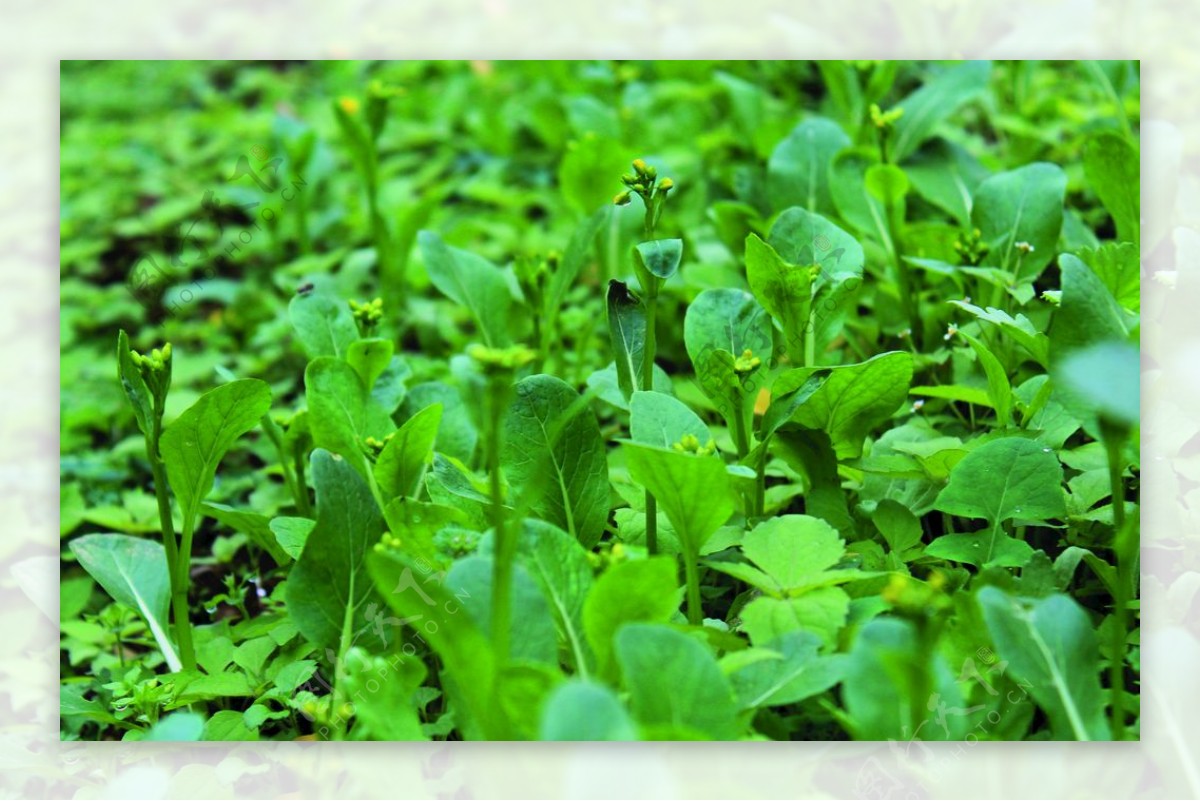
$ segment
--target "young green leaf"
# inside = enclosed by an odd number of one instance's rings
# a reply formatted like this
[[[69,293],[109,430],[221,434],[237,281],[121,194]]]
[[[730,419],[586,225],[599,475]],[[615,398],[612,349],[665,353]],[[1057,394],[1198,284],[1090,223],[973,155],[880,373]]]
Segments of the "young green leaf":
[[[988,177],[988,171],[963,147],[943,139],[934,139],[912,156],[904,166],[904,171],[911,182],[913,190],[921,197],[952,215],[960,227],[969,229],[973,204],[973,195],[980,183]]]
[[[998,425],[1002,428],[1007,428],[1011,421],[1011,412],[1013,404],[1012,388],[1004,368],[990,349],[979,340],[960,331],[959,335],[968,342],[983,368],[988,384],[988,396],[992,407],[995,411]]]
[[[500,269],[484,258],[464,250],[449,246],[436,234],[430,231],[421,231],[417,238],[431,283],[443,294],[470,311],[487,346],[502,347],[512,342],[509,330],[513,298],[509,286]]]
[[[673,397],[659,392],[634,392],[630,405],[630,436],[634,442],[668,449],[688,435],[695,436],[703,446],[713,439],[707,427],[689,407]]]
[[[516,560],[539,586],[548,603],[561,640],[570,651],[578,674],[588,676],[589,659],[583,627],[583,611],[585,600],[593,583],[593,573],[587,552],[577,540],[556,526],[541,520],[526,519],[521,527],[516,547]],[[479,554],[491,555],[494,544],[490,533],[479,543]]]
[[[661,280],[668,279],[678,270],[682,256],[682,239],[659,239],[639,243],[635,248],[640,264],[651,274]]]
[[[309,424],[315,446],[337,454],[348,461],[365,477],[369,468],[363,450],[367,437],[384,438],[396,428],[387,413],[371,400],[359,375],[346,361],[329,357],[318,357],[310,362],[305,372],[305,384],[309,415]]]
[[[345,356],[346,360],[359,376],[366,388],[370,391],[374,386],[376,381],[390,364],[393,356],[395,346],[392,340],[373,338],[353,341],[347,349]]]
[[[432,404],[411,417],[391,436],[375,463],[374,475],[384,501],[397,497],[412,497],[418,493],[427,466],[431,463],[433,450],[442,416],[442,405]]]
[[[892,161],[900,162],[917,150],[921,143],[935,133],[939,125],[986,90],[992,66],[989,61],[969,61],[949,68],[927,81],[896,105],[903,113],[896,122],[889,148]]]
[[[170,669],[175,672],[182,670],[182,665],[168,635],[169,622],[168,611],[171,589],[165,549],[160,543],[119,534],[86,534],[71,541],[70,548],[80,564],[112,598],[121,604],[140,613],[159,647]]]
[[[389,656],[370,654],[356,647],[346,654],[345,695],[354,699],[355,724],[352,733],[355,740],[422,741],[430,739],[423,733],[419,712],[413,701],[414,694],[426,677],[427,669],[420,659],[407,656],[397,660]]]
[[[1109,131],[1102,131],[1091,136],[1083,146],[1083,166],[1089,184],[1111,215],[1116,226],[1118,239],[1131,243],[1136,247],[1140,242],[1140,162],[1139,153],[1126,137]]]
[[[887,419],[903,404],[907,396],[913,368],[911,355],[901,352],[891,352],[878,355],[862,363],[828,368],[828,377],[794,413],[791,421],[805,428],[827,431],[839,459],[855,458],[861,455],[864,437]],[[780,374],[773,387],[773,396],[782,396],[803,386],[817,371],[811,368],[800,368]]]
[[[747,278],[750,288],[769,314],[778,322],[783,332],[789,358],[794,363],[803,364],[805,356],[805,340],[810,334],[810,318],[813,296],[813,273],[810,267],[791,264],[784,261],[774,249],[752,232],[746,239],[745,254]]]
[[[628,290],[627,284],[613,279],[609,283],[606,300],[608,324],[619,386],[627,403],[631,394],[640,388],[644,357],[646,314],[640,300]]]
[[[637,728],[613,691],[603,685],[584,681],[569,681],[562,684],[547,699],[542,716],[539,739],[545,741],[630,741],[638,739]]]
[[[153,409],[152,397],[138,367],[134,364],[126,331],[122,330],[118,334],[117,353],[119,379],[133,411],[139,430],[148,437],[152,432]]]
[[[320,646],[337,649],[340,643],[380,648],[388,645],[388,632],[372,622],[373,617],[368,617],[366,607],[375,604],[375,613],[382,602],[366,573],[365,559],[383,532],[383,518],[369,487],[347,461],[323,449],[316,449],[312,457],[312,475],[317,501],[317,521],[288,577],[286,595],[288,612],[302,634],[310,641]]]
[[[348,305],[329,291],[318,289],[309,293],[295,295],[289,303],[289,314],[294,331],[309,359],[321,356],[345,357],[350,347],[360,336]]]
[[[614,675],[613,648],[613,636],[621,627],[633,622],[665,622],[679,609],[679,597],[676,562],[672,557],[660,556],[647,559],[617,563],[609,568],[599,577],[586,598],[582,613],[583,628],[589,645],[595,655],[598,673],[602,677],[610,677]]]
[[[1012,676],[1028,691],[1050,719],[1054,738],[1061,740],[1108,740],[1111,736],[1105,714],[1104,698],[1099,679],[1100,664],[1096,636],[1084,610],[1068,596],[1054,595],[1033,602],[1011,597],[995,587],[985,587],[979,592],[978,599],[999,656],[1008,662]]]
[[[972,219],[990,249],[985,264],[997,267],[1009,273],[1016,283],[1035,280],[1054,256],[1063,218],[1063,204],[1067,181],[1066,175],[1058,165],[1040,162],[994,175],[983,182],[975,194]],[[1033,247],[1026,253],[1019,242]]]
[[[658,735],[664,739],[698,738],[721,740],[737,739],[742,728],[737,719],[738,707],[729,681],[722,673],[713,654],[697,639],[663,625],[633,624],[623,628],[616,636],[616,653],[630,698],[630,705],[635,718],[645,727],[658,730]]]
[[[786,263],[800,265],[818,265],[821,279],[834,282],[861,275],[864,262],[863,250],[857,240],[822,216],[794,207],[786,210],[779,216],[772,227],[767,241]]]
[[[536,662],[551,666],[557,666],[558,643],[555,623],[546,599],[538,586],[523,567],[517,563],[512,574],[511,619],[511,655],[514,660]],[[455,562],[446,577],[445,586],[461,603],[480,631],[492,631],[492,585],[494,573],[493,557],[488,556],[471,556]]]
[[[185,531],[191,531],[202,502],[212,488],[217,466],[237,439],[257,426],[260,420],[270,409],[271,393],[267,383],[256,379],[239,379],[207,392],[165,429],[160,439],[160,447],[169,482],[181,508]]]
[[[829,192],[829,166],[834,156],[850,144],[850,139],[838,124],[827,118],[815,117],[802,122],[772,150],[767,169],[767,187],[768,197],[773,208],[782,209],[792,206],[802,207],[813,213],[830,213],[834,211]]]
[[[990,528],[973,536],[982,544],[979,564],[989,564],[998,554],[997,548],[1002,538],[1001,523],[1014,518],[1035,521],[1062,518],[1066,513],[1062,484],[1063,476],[1062,467],[1053,451],[1036,441],[1022,437],[1008,437],[990,441],[970,452],[952,470],[949,483],[938,496],[935,508],[960,517],[983,518]]]
[[[759,650],[767,651],[771,656],[750,663],[730,674],[730,680],[742,709],[792,704],[822,693],[841,681],[845,667],[845,657],[840,655],[819,656],[818,651],[822,644],[820,638],[808,632],[796,631],[785,634],[762,649],[747,649],[744,653]]]
[[[564,529],[589,548],[599,540],[607,522],[609,502],[609,485],[606,456],[598,425],[591,409],[578,407],[579,395],[561,379],[546,374],[526,377],[515,385],[516,398],[506,419],[502,464],[510,485],[524,502],[530,503],[538,515]]]
[[[723,461],[715,456],[697,455],[625,441],[622,445],[630,475],[634,480],[652,493],[662,511],[667,515],[688,552],[694,557],[707,540],[733,513],[735,505],[731,482]]]

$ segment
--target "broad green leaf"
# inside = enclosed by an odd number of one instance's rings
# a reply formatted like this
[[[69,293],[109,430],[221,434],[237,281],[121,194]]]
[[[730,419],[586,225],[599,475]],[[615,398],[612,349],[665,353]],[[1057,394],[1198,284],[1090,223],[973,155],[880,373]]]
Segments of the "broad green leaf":
[[[762,650],[771,655],[767,658],[754,661],[730,674],[729,678],[742,709],[791,704],[819,694],[829,689],[842,679],[845,657],[840,655],[821,656],[817,653],[821,645],[820,638],[808,632],[795,631],[784,635],[761,649],[746,649],[750,651]]]
[[[817,575],[836,564],[845,552],[844,543],[837,530],[823,520],[806,515],[791,514],[772,518],[759,524],[743,538],[742,547],[745,556],[776,581],[783,591],[803,586]]]
[[[530,502],[538,515],[566,530],[589,549],[598,541],[607,523],[610,491],[604,446],[594,414],[589,408],[579,406],[579,395],[561,379],[546,374],[526,377],[515,385],[516,396],[505,423],[502,463],[511,488],[524,502]]]
[[[708,648],[697,639],[663,625],[633,624],[622,629],[616,636],[616,652],[634,716],[644,726],[658,726],[718,740],[736,739],[742,731],[737,719],[737,705],[732,688]]]
[[[803,427],[828,432],[838,459],[856,458],[861,454],[864,438],[876,427],[883,423],[904,403],[913,371],[911,355],[901,352],[879,354],[864,363],[828,368],[828,378],[793,414],[792,421]],[[773,394],[782,396],[804,385],[817,371],[811,368],[800,368],[783,373],[775,382]]]
[[[922,538],[922,532],[920,520],[905,506],[888,498],[878,502],[871,518],[887,543],[890,551],[902,557],[912,550],[919,548]]]
[[[205,726],[204,718],[200,714],[192,712],[175,712],[159,719],[146,734],[142,741],[149,742],[193,742],[201,740]]]
[[[633,392],[641,388],[645,357],[646,315],[640,300],[628,290],[627,285],[621,281],[611,280],[608,287],[606,302],[610,338],[619,385],[626,402]]]
[[[435,450],[448,456],[469,463],[475,451],[478,438],[478,432],[471,418],[470,411],[464,402],[458,389],[442,382],[429,382],[416,385],[408,392],[401,410],[405,417],[411,417],[428,406],[440,404],[443,410],[435,444]]]
[[[1089,184],[1113,218],[1117,231],[1117,238],[1137,246],[1140,242],[1140,160],[1138,151],[1125,136],[1109,131],[1101,131],[1089,137],[1083,147],[1083,168]]]
[[[393,356],[395,346],[392,340],[374,338],[353,341],[346,351],[345,359],[359,376],[364,386],[370,391],[374,386],[376,381],[390,364]]]
[[[243,712],[231,710],[222,710],[217,712],[203,724],[203,733],[201,739],[207,741],[255,741],[259,739],[258,734],[246,724]]]
[[[814,288],[812,267],[786,263],[774,249],[752,232],[746,239],[745,254],[747,277],[750,288],[766,310],[780,324],[789,357],[793,363],[804,363],[806,338],[810,333],[810,318]]]
[[[643,445],[625,441],[623,448],[630,476],[655,497],[661,510],[666,514],[688,552],[695,555],[708,539],[729,517],[735,509],[733,490],[724,462],[716,456],[697,455]]]
[[[516,564],[512,572],[510,621],[511,655],[514,660],[527,660],[553,666],[557,664],[558,645],[556,627],[546,599],[535,582],[521,565]],[[495,568],[493,557],[469,556],[454,563],[445,579],[445,587],[461,603],[476,625],[483,632],[492,632],[492,588]]]
[[[148,437],[152,432],[153,420],[153,403],[151,394],[142,377],[139,369],[133,362],[128,337],[123,329],[118,333],[117,354],[119,379],[134,414],[139,430]]]
[[[270,529],[280,547],[293,559],[298,559],[315,524],[311,519],[299,517],[278,517],[271,520],[269,524]]]
[[[866,189],[866,174],[869,169],[880,163],[878,154],[874,149],[852,148],[839,153],[831,165],[831,176],[830,191],[838,216],[859,233],[876,241],[889,255],[894,249],[886,211],[881,201]]]
[[[1034,549],[1027,543],[1012,537],[999,530],[988,533],[949,533],[934,539],[924,550],[924,556],[969,564],[979,567],[1024,567],[1034,555]]]
[[[306,354],[311,359],[321,356],[346,357],[350,347],[359,337],[358,329],[347,303],[329,292],[320,288],[309,293],[295,295],[289,303],[289,315],[294,331]]]
[[[1072,401],[1072,405],[1082,406],[1106,419],[1125,427],[1138,426],[1140,419],[1140,382],[1141,366],[1138,348],[1132,344],[1115,340],[1100,343],[1072,351],[1056,367],[1055,378]]]
[[[1104,698],[1099,679],[1100,664],[1096,636],[1085,612],[1076,602],[1064,595],[1054,595],[1033,602],[1011,597],[995,587],[985,587],[979,592],[978,599],[999,656],[1007,661],[1012,677],[1024,687],[1049,717],[1054,738],[1060,740],[1108,740],[1111,736],[1105,714]]]
[[[191,530],[202,502],[212,488],[217,466],[237,439],[257,426],[260,420],[270,409],[271,393],[267,383],[256,379],[242,379],[231,382],[206,393],[166,428],[160,439],[160,449],[170,484],[182,511],[185,531]]]
[[[1025,315],[1019,313],[1014,317],[1007,312],[988,306],[986,310],[965,301],[953,300],[952,304],[976,317],[999,328],[1015,342],[1020,345],[1044,368],[1049,365],[1049,339],[1045,333],[1038,330]]]
[[[960,336],[968,342],[984,371],[988,385],[988,395],[991,407],[995,410],[998,424],[1001,428],[1007,428],[1011,421],[1011,412],[1013,404],[1013,393],[1006,371],[997,358],[983,342],[967,334],[960,332]]]
[[[337,649],[343,637],[363,647],[381,648],[389,644],[388,632],[372,622],[366,610],[373,605],[376,614],[381,601],[366,573],[365,559],[383,533],[383,519],[369,486],[347,461],[318,447],[313,453],[311,474],[316,493],[317,521],[288,577],[285,595],[289,614],[305,638],[322,647]]]
[[[634,392],[630,405],[630,435],[633,442],[669,449],[688,435],[695,436],[703,446],[712,440],[711,433],[701,419],[686,405],[672,396],[657,392],[640,392]]]
[[[864,184],[867,191],[872,197],[884,204],[884,208],[896,208],[903,209],[904,198],[908,193],[910,184],[907,176],[904,171],[892,164],[877,164],[869,167],[864,174]]]
[[[429,566],[395,551],[372,554],[368,560],[368,568],[378,592],[407,625],[411,625],[440,657],[443,665],[440,677],[448,697],[457,705],[456,728],[468,739],[504,740],[512,738],[512,729],[500,706],[496,691],[497,673],[495,657],[487,637],[464,610],[462,603],[433,576]]]
[[[1125,308],[1135,313],[1140,312],[1141,262],[1137,245],[1128,242],[1116,243],[1111,242],[1095,248],[1081,249],[1074,254],[1089,266],[1119,303]]]
[[[913,395],[963,402],[984,407],[991,408],[992,401],[987,391],[975,387],[956,384],[952,385],[926,386],[918,386],[910,388],[909,393]]]
[[[982,564],[989,564],[998,554],[996,548],[1002,533],[1000,524],[1011,519],[1038,521],[1061,518],[1066,515],[1062,468],[1053,450],[1036,441],[1022,437],[1006,437],[988,442],[970,452],[952,470],[949,483],[938,496],[935,508],[953,515],[986,520],[990,528],[975,535],[980,541],[986,543],[981,552]]]
[[[315,446],[335,453],[348,461],[366,478],[369,468],[363,451],[365,440],[370,436],[381,440],[395,429],[390,416],[371,400],[359,375],[346,361],[329,357],[318,357],[310,362],[305,371],[305,382],[310,428]]]
[[[265,551],[281,566],[287,565],[291,560],[291,556],[280,544],[271,528],[271,519],[264,515],[237,509],[221,504],[207,503],[201,506],[202,513],[235,530],[246,534],[255,546]]]
[[[747,633],[755,646],[763,646],[791,632],[806,631],[817,635],[827,647],[836,644],[838,632],[846,625],[850,607],[850,598],[841,587],[828,586],[812,590],[793,598],[777,598],[764,595],[756,598],[744,607],[741,613],[741,629]]]
[[[598,399],[619,409],[629,412],[629,401],[623,393],[619,385],[616,363],[611,362],[604,368],[593,372],[587,379],[587,387]],[[674,396],[674,389],[670,378],[662,368],[656,364],[653,369],[654,385],[654,392]]]
[[[527,519],[521,527],[516,547],[516,559],[540,588],[548,604],[561,640],[572,654],[577,673],[586,676],[588,672],[588,655],[583,627],[583,609],[586,597],[593,584],[593,570],[586,551],[577,540],[558,527],[544,521]],[[479,553],[486,556],[492,553],[494,544],[490,533],[480,542]]]
[[[642,560],[620,562],[610,567],[596,580],[584,603],[582,618],[585,635],[595,657],[598,671],[601,677],[614,676],[613,647],[613,636],[622,627],[633,622],[666,622],[679,609],[680,597],[676,562],[672,557],[658,556]]]
[[[1098,276],[1083,261],[1071,254],[1062,254],[1058,260],[1062,279],[1062,296],[1060,306],[1054,316],[1050,331],[1052,361],[1056,362],[1071,350],[1107,340],[1124,340],[1128,337],[1130,318]]]
[[[632,741],[638,739],[637,728],[613,691],[603,685],[579,680],[562,683],[550,696],[543,711],[539,735],[541,741]]]
[[[988,175],[988,171],[969,153],[961,146],[943,139],[937,139],[930,142],[903,166],[916,194],[952,215],[959,226],[966,228],[970,225],[973,195],[978,186]]]
[[[857,740],[942,741],[962,740],[976,724],[969,711],[953,674],[940,656],[922,644],[914,625],[908,621],[880,616],[870,621],[859,631],[848,656],[842,690],[842,697],[852,736]]]
[[[455,508],[464,514],[472,526],[480,530],[486,528],[486,511],[491,503],[487,485],[478,479],[459,461],[435,451],[432,468],[425,476],[425,483],[431,499],[436,504]]]
[[[420,231],[418,241],[431,282],[440,292],[455,302],[467,308],[472,315],[486,344],[495,348],[506,345],[511,341],[509,329],[513,299],[509,286],[500,269],[484,258],[464,250],[449,246],[436,234],[430,231]]]
[[[80,564],[112,598],[121,604],[140,613],[171,670],[178,673],[183,667],[168,635],[169,622],[170,580],[164,546],[159,543],[119,534],[86,534],[71,541],[70,548]]]
[[[1063,203],[1067,180],[1066,175],[1058,165],[1039,162],[995,175],[982,182],[975,194],[972,221],[990,248],[984,264],[1007,271],[1016,283],[1031,281],[1037,278],[1055,254],[1063,217]],[[1023,254],[1017,243],[1028,243],[1034,250]]]
[[[391,436],[375,463],[374,475],[382,496],[386,501],[396,497],[411,497],[416,495],[422,485],[424,473],[432,458],[433,449],[442,416],[442,405],[432,404],[411,417]]]
[[[916,90],[896,104],[895,108],[903,109],[903,115],[896,121],[889,144],[890,156],[893,161],[900,162],[915,151],[922,143],[936,132],[938,126],[957,112],[963,106],[986,91],[992,65],[987,61],[970,61],[947,68],[926,81]]]
[[[801,208],[793,207],[780,214],[771,229],[767,242],[789,264],[818,266],[821,281],[837,281],[862,274],[864,259],[862,248],[856,239],[820,215],[810,213]]]
[[[642,242],[637,245],[635,249],[638,258],[643,267],[656,277],[663,280],[670,278],[678,270],[682,257],[682,239],[661,239]]]
[[[797,205],[815,213],[830,213],[834,211],[829,192],[829,166],[834,156],[850,144],[850,139],[838,124],[826,118],[814,117],[801,123],[773,149],[767,168],[767,190],[771,205],[775,210]]]
[[[684,342],[700,386],[724,416],[732,430],[739,415],[749,430],[752,404],[765,380],[766,366],[770,364],[773,347],[771,319],[752,294],[743,290],[728,288],[704,290],[688,307],[684,322]],[[761,360],[762,368],[748,374],[737,374],[734,362],[747,352]]]

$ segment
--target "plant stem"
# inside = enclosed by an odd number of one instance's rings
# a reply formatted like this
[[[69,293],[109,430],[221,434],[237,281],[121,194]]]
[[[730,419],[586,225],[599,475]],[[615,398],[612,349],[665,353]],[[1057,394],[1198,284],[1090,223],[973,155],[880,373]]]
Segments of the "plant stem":
[[[1107,452],[1111,490],[1114,530],[1114,549],[1116,558],[1117,578],[1115,585],[1110,667],[1110,683],[1113,738],[1118,741],[1125,739],[1125,715],[1124,668],[1126,644],[1128,636],[1128,604],[1131,591],[1133,554],[1128,553],[1124,492],[1123,482],[1121,478],[1124,468],[1122,452],[1126,432],[1101,420],[1101,432]]]
[[[891,252],[901,304],[908,319],[913,343],[917,350],[921,349],[924,341],[923,326],[913,289],[909,271],[903,260],[903,254],[899,236],[901,226],[900,213],[896,204],[889,201],[886,205]]]
[[[651,277],[649,282],[651,286],[646,288],[646,331],[643,352],[643,365],[641,387],[644,391],[653,391],[653,370],[656,347],[656,324],[658,287],[656,278]],[[645,491],[646,535],[647,553],[652,556],[658,554],[657,529],[657,505],[656,500],[650,491]]]
[[[307,502],[307,491],[302,491],[297,482],[294,467],[288,460],[282,432],[268,413],[261,420],[262,428],[272,442],[277,452],[285,482],[291,493],[298,511],[303,509],[302,500]]]
[[[169,497],[169,486],[164,467],[158,452],[158,444],[162,429],[162,409],[156,409],[153,416],[152,434],[146,439],[146,450],[152,471],[171,588],[172,598],[172,611],[181,660],[184,669],[195,669],[196,662],[192,637],[188,599],[188,583],[190,568],[188,564],[181,565],[179,544],[176,540]]]
[[[685,574],[687,589],[687,617],[690,625],[702,625],[703,619],[697,561],[699,556],[690,553],[690,549],[685,549],[684,560]]]
[[[486,457],[491,499],[490,512],[495,544],[493,573],[491,623],[493,645],[499,663],[506,662],[510,654],[509,631],[511,620],[511,595],[514,549],[515,544],[506,529],[500,470],[501,436],[501,425],[508,387],[505,383],[509,377],[502,375],[489,376],[488,390],[488,412],[489,426]]]

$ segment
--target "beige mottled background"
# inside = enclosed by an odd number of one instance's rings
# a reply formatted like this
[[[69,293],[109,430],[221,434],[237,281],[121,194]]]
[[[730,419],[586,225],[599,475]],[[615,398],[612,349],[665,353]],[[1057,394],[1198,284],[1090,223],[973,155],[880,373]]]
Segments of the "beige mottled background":
[[[5,0],[0,37],[0,354],[0,776],[0,795],[13,797],[144,798],[572,797],[1169,798],[1200,796],[1200,616],[1191,613],[1200,585],[1200,460],[1191,439],[1200,431],[1200,95],[1195,40],[1200,6],[1189,2],[1084,0],[820,0],[816,2],[626,0],[622,3],[587,0],[359,0],[298,2]],[[1140,57],[1143,61],[1144,329],[1143,386],[1144,736],[1139,744],[953,743],[898,754],[886,745],[842,743],[560,745],[456,744],[210,744],[206,746],[59,744],[57,717],[57,158],[58,58],[375,57],[474,58],[595,57],[724,58]]]

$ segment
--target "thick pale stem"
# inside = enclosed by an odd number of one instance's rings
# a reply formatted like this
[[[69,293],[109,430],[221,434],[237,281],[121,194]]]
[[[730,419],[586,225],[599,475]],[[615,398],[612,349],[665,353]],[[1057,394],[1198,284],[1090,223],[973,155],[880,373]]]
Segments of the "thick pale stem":
[[[164,547],[166,553],[172,598],[172,614],[181,663],[185,669],[195,669],[196,662],[192,637],[188,599],[188,584],[190,569],[188,556],[184,556],[181,565],[181,556],[174,529],[169,494],[169,486],[164,467],[158,452],[158,444],[162,427],[161,413],[155,412],[152,434],[146,440],[147,455],[151,465]]]
[[[701,625],[703,621],[703,616],[697,561],[697,556],[689,551],[691,549],[685,549],[685,574],[687,589],[687,617],[690,625]]]

